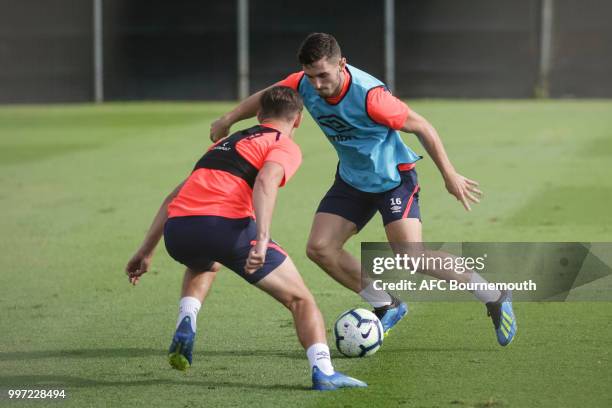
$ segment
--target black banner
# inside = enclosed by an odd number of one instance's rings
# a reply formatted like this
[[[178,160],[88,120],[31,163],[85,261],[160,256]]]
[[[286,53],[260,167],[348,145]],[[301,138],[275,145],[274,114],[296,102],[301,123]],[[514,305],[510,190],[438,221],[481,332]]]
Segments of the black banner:
[[[474,242],[454,243],[375,243],[363,242],[361,248],[363,286],[372,285],[375,290],[389,292],[400,298],[427,301],[461,301],[475,299],[470,292],[475,290],[512,291],[514,300],[523,301],[612,301],[612,243],[478,243]]]

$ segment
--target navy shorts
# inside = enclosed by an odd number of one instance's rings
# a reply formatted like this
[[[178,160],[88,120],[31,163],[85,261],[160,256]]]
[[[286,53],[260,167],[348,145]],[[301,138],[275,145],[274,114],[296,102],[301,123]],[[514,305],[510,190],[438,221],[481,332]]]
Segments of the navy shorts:
[[[266,255],[264,266],[252,274],[247,274],[244,270],[249,253],[256,240],[256,224],[251,218],[233,219],[216,216],[186,216],[167,219],[164,229],[164,239],[166,248],[171,257],[191,269],[198,272],[209,271],[214,262],[218,262],[235,272],[250,283],[256,283],[280,265],[287,257],[286,252],[277,244],[271,240]]]
[[[416,218],[421,219],[419,205],[419,186],[415,169],[404,171],[400,171],[401,181],[397,187],[386,192],[378,193],[372,193],[364,192],[353,187],[341,179],[338,173],[336,173],[335,181],[320,203],[317,212],[328,213],[338,215],[356,224],[358,232],[367,224],[377,211],[381,213],[384,225],[403,218]]]

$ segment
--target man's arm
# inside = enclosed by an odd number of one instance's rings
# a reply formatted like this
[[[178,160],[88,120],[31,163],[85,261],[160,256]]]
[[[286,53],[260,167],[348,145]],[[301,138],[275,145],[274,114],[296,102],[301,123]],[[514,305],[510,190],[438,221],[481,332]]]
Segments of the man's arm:
[[[255,93],[244,100],[233,110],[212,123],[210,133],[210,139],[215,142],[229,135],[231,126],[240,121],[254,117],[257,113],[260,107],[260,103],[261,95],[267,90],[275,86],[286,86],[298,91],[299,83],[303,76],[303,72],[302,71],[291,74],[283,80]]]
[[[406,132],[415,134],[434,162],[439,170],[445,182],[446,187],[449,193],[456,197],[462,203],[466,210],[471,211],[470,202],[478,203],[482,192],[477,188],[478,183],[463,176],[457,173],[449,159],[442,142],[435,128],[424,118],[415,112],[411,110],[403,126],[400,130]]]
[[[278,190],[284,176],[284,169],[280,164],[269,161],[264,164],[257,176],[253,190],[253,204],[256,218],[257,230],[256,244],[250,251],[245,268],[246,273],[253,273],[262,267],[265,261],[267,248],[270,238],[270,228]]]
[[[126,266],[125,270],[131,284],[136,285],[139,280],[141,275],[147,272],[155,249],[160,240],[163,233],[163,228],[168,216],[167,211],[167,206],[176,196],[184,184],[184,180],[164,199],[140,247],[132,257]]]
[[[269,87],[253,94],[238,104],[234,109],[212,123],[210,131],[210,139],[215,142],[227,136],[228,136],[231,126],[239,121],[255,117],[260,107],[260,102],[261,96]]]

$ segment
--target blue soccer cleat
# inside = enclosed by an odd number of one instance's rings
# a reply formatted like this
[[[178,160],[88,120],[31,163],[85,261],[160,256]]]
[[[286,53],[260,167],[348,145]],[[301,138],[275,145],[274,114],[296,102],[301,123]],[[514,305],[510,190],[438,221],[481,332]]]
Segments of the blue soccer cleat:
[[[333,375],[327,375],[320,371],[317,366],[314,366],[312,373],[312,389],[315,390],[324,391],[335,390],[341,388],[362,388],[367,387],[367,384],[361,381],[336,371]]]
[[[192,330],[191,325],[190,316],[185,316],[176,330],[168,353],[168,359],[171,366],[176,369],[183,371],[190,367],[192,363],[192,353],[195,336],[195,332]]]
[[[408,310],[407,304],[396,298],[392,296],[392,304],[376,308],[373,311],[380,320],[383,327],[384,336],[386,337],[394,326],[407,314]]]
[[[498,342],[502,346],[506,346],[511,343],[515,336],[517,331],[517,323],[513,311],[511,291],[503,291],[501,297],[497,301],[485,303],[489,314],[493,322]]]

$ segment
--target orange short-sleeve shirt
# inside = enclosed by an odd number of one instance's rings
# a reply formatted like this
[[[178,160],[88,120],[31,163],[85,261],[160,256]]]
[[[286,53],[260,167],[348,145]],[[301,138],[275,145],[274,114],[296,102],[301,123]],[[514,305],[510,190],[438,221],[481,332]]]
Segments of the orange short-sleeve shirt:
[[[254,217],[254,212],[252,200],[252,189],[246,180],[227,171],[209,168],[196,168],[187,179],[178,194],[168,206],[168,217],[190,216],[197,215],[211,215],[232,218]],[[264,131],[255,132],[243,138],[235,144],[236,153],[241,158],[249,162],[255,169],[260,170],[266,162],[270,161],[280,164],[284,170],[284,176],[281,187],[295,174],[301,163],[302,157],[299,147],[291,138],[278,131],[273,123],[265,123],[260,126]],[[209,151],[216,149],[225,149],[224,138],[211,147]]]
[[[402,101],[394,96],[385,87],[381,86],[371,90],[368,94],[366,102],[367,113],[375,122],[396,130],[400,130],[405,123],[409,115],[410,111],[409,107]],[[300,83],[304,75],[304,71],[300,71],[289,75],[284,79],[276,84],[277,85],[289,87],[297,91]],[[348,85],[350,81],[350,74],[345,67],[344,72],[345,78],[342,89],[339,95],[325,99],[331,104],[336,104],[341,100],[348,90]]]

